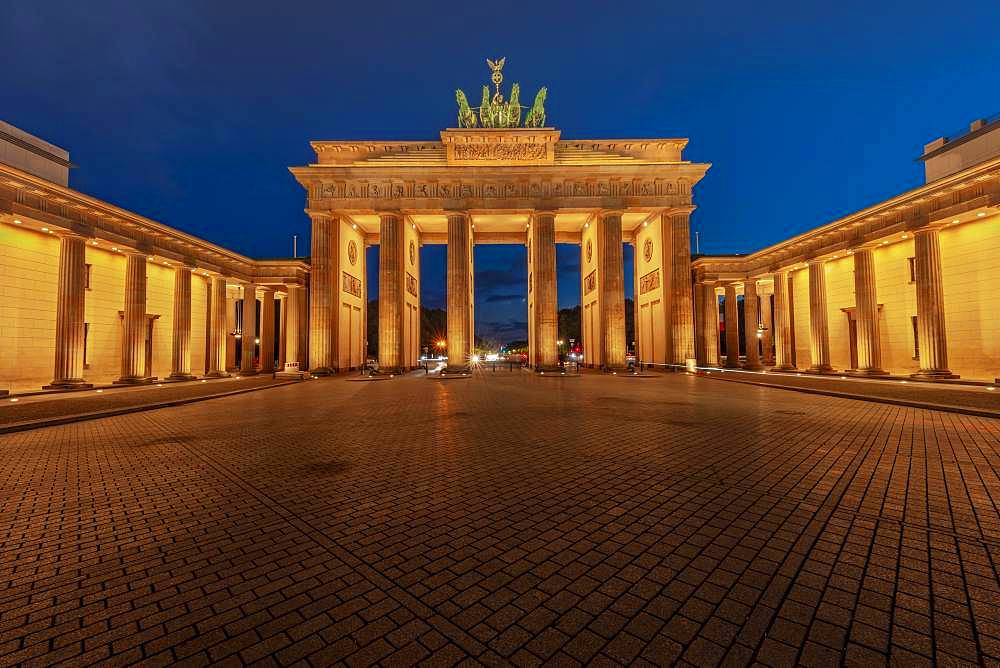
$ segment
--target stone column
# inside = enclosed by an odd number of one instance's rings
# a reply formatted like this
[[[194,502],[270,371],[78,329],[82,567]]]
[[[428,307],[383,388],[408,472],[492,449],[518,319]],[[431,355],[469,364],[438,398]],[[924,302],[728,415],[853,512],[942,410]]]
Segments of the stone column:
[[[761,363],[765,366],[773,366],[774,362],[773,347],[773,327],[771,296],[773,292],[773,288],[765,288],[758,284],[758,295],[760,300],[759,313],[762,330],[761,344],[762,352],[762,356]]]
[[[704,348],[703,357],[700,363],[705,366],[717,366],[719,362],[719,334],[718,301],[713,281],[699,285],[703,307],[701,311],[701,323],[702,337],[704,341]]]
[[[273,289],[264,289],[261,301],[260,332],[260,373],[273,373],[275,369],[274,339],[275,325],[275,294]]]
[[[230,297],[228,287],[224,292],[224,300],[225,304],[223,313],[224,321],[223,330],[225,333],[224,339],[225,351],[224,364],[220,368],[228,372],[235,372],[239,370],[236,361],[236,342],[235,333],[237,329],[237,320],[236,313],[238,300],[234,297]]]
[[[126,266],[121,359],[121,376],[115,383],[134,384],[149,382],[149,373],[146,367],[145,351],[146,343],[146,298],[147,258],[143,253],[128,253],[126,257]]]
[[[472,342],[469,338],[471,314],[470,288],[472,269],[470,265],[472,240],[471,221],[466,213],[448,213],[447,220],[447,335],[448,372],[462,372],[468,370],[472,351]]]
[[[337,283],[335,255],[338,247],[338,235],[339,219],[329,215],[312,215],[309,308],[309,358],[310,372],[314,375],[327,375],[333,373],[336,365],[336,351],[334,333],[337,302]]]
[[[398,372],[403,366],[404,325],[405,273],[405,240],[404,219],[398,214],[382,214],[380,219],[379,316],[379,369],[386,372]]]
[[[861,375],[887,375],[882,368],[879,327],[874,254],[871,248],[857,249],[853,255],[854,261],[854,275],[856,310],[856,330],[857,368],[851,372]]]
[[[947,346],[939,233],[936,228],[925,228],[916,231],[914,236],[915,246],[915,269],[917,308],[918,346],[920,370],[912,377],[930,379],[955,378],[948,367]]]
[[[735,284],[729,282],[725,287],[724,304],[726,345],[727,351],[725,368],[739,368],[739,337],[738,306],[736,288]]]
[[[85,332],[86,256],[86,240],[80,236],[68,234],[60,238],[59,266],[56,311],[56,333],[53,382],[43,389],[79,388],[92,387],[83,378],[84,336]]]
[[[791,322],[789,296],[789,274],[784,271],[775,272],[773,285],[774,297],[774,326],[775,348],[775,370],[793,370],[797,368],[792,363],[792,351]]]
[[[811,365],[808,370],[813,373],[827,373],[833,370],[830,361],[830,352],[825,273],[825,260],[811,260],[809,261],[810,335]]]
[[[196,378],[191,372],[191,307],[192,271],[190,267],[180,266],[175,269],[173,304],[172,343],[172,364],[170,378],[177,380],[190,380]]]
[[[300,358],[300,334],[302,326],[300,308],[302,287],[290,284],[287,288],[287,295],[283,302],[285,325],[284,356],[286,364],[298,362]]]
[[[241,375],[252,375],[257,373],[255,362],[255,353],[257,333],[256,290],[256,285],[252,283],[245,283],[243,289],[241,348],[241,358],[240,371]]]
[[[230,327],[228,319],[228,305],[226,279],[220,276],[212,277],[210,298],[211,306],[211,318],[209,336],[209,370],[207,375],[211,377],[227,377],[227,356]]]
[[[748,370],[759,370],[763,368],[760,362],[760,340],[757,335],[760,327],[759,310],[756,279],[750,278],[744,282],[744,333],[746,352],[744,368]]]
[[[297,359],[300,363],[300,369],[304,369],[308,368],[309,362],[308,358],[309,348],[309,331],[310,327],[309,320],[310,310],[309,291],[304,287],[298,290],[298,308],[297,312],[298,316],[297,320],[299,329],[299,340],[298,355]]]
[[[278,350],[278,358],[276,362],[276,370],[283,370],[286,360],[288,330],[287,325],[288,301],[288,295],[287,290],[283,295],[275,294],[280,314],[279,319],[277,348]]]
[[[604,367],[613,369],[624,367],[626,354],[624,298],[623,255],[621,220],[621,212],[602,213],[597,232],[598,252],[598,273],[602,327],[602,359]]]
[[[671,278],[670,289],[671,296],[670,304],[672,364],[685,365],[689,358],[694,358],[694,312],[692,298],[690,230],[690,209],[670,214],[670,227],[672,235],[670,266],[669,270]]]
[[[534,284],[534,314],[536,350],[532,351],[535,370],[557,369],[559,363],[557,287],[555,245],[554,212],[536,212],[529,231],[532,241]]]

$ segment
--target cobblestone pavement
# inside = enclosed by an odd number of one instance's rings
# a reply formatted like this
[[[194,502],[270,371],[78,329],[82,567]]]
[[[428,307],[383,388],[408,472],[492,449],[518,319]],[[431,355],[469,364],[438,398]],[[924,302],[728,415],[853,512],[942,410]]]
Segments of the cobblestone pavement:
[[[135,387],[120,387],[68,392],[50,393],[19,397],[15,403],[8,399],[0,399],[0,427],[30,421],[77,415],[98,411],[113,410],[212,395],[273,385],[285,381],[277,381],[269,374],[242,378],[215,379],[204,381],[153,384]]]
[[[676,374],[660,378],[497,376],[443,382],[418,376],[374,383],[321,380],[195,404],[0,436],[0,663],[172,663],[451,664],[468,657],[487,664],[589,663],[806,664],[967,665],[1000,662],[1000,455],[1000,420],[797,393]]]
[[[795,388],[802,388],[843,393],[853,395],[862,395],[881,399],[909,401],[963,408],[973,408],[1000,413],[1000,387],[937,382],[933,383],[908,380],[902,383],[900,379],[886,380],[866,379],[826,375],[820,376],[809,374],[731,371],[714,371],[710,374],[716,379],[720,378]]]

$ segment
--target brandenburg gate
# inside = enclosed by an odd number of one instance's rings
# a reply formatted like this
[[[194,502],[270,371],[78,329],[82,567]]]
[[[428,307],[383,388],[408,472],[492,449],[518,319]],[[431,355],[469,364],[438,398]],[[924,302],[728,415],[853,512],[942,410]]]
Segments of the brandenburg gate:
[[[689,225],[693,188],[711,165],[683,160],[686,138],[564,140],[559,130],[545,125],[544,87],[523,119],[516,83],[507,102],[500,91],[502,61],[489,61],[496,93],[483,86],[483,105],[473,109],[458,90],[459,127],[440,131],[440,141],[313,141],[317,162],[290,170],[307,192],[307,211],[312,223],[311,270],[309,292],[309,368],[314,375],[358,368],[364,364],[367,303],[365,248],[379,245],[379,366],[388,372],[417,366],[420,336],[420,247],[424,244],[447,244],[447,340],[449,369],[467,369],[474,342],[473,248],[475,244],[523,244],[527,247],[528,283],[529,364],[540,371],[558,365],[556,243],[572,243],[581,247],[581,324],[585,365],[620,369],[626,361],[623,243],[634,246],[637,353],[643,361],[682,364],[694,356],[695,326],[692,297]]]

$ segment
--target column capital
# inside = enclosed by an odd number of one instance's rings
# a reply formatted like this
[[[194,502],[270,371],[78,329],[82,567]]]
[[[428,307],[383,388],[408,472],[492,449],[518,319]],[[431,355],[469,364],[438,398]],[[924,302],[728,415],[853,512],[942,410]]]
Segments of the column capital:
[[[449,208],[444,210],[445,216],[449,218],[458,217],[466,218],[471,220],[471,213],[467,209]]]
[[[619,209],[602,209],[597,211],[598,218],[602,220],[615,216],[619,217],[619,218],[623,216],[625,210]]]
[[[670,217],[689,216],[697,207],[693,205],[685,205],[687,206],[674,207],[664,210],[663,214]]]

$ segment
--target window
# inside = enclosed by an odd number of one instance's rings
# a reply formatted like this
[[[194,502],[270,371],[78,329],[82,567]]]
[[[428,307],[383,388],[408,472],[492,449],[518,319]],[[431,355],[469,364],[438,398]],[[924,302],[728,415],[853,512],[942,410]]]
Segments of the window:
[[[86,290],[91,290],[91,274],[92,264],[85,264],[85,269],[84,286]]]
[[[917,316],[911,316],[911,320],[913,337],[913,360],[919,360],[919,340],[918,323]]]
[[[915,256],[907,258],[908,263],[909,279],[909,284],[915,283]]]
[[[88,347],[89,327],[89,323],[84,322],[84,327],[83,350],[83,366],[85,369],[89,368],[88,357]],[[88,277],[89,275],[89,269],[90,265],[87,265],[88,269]]]

